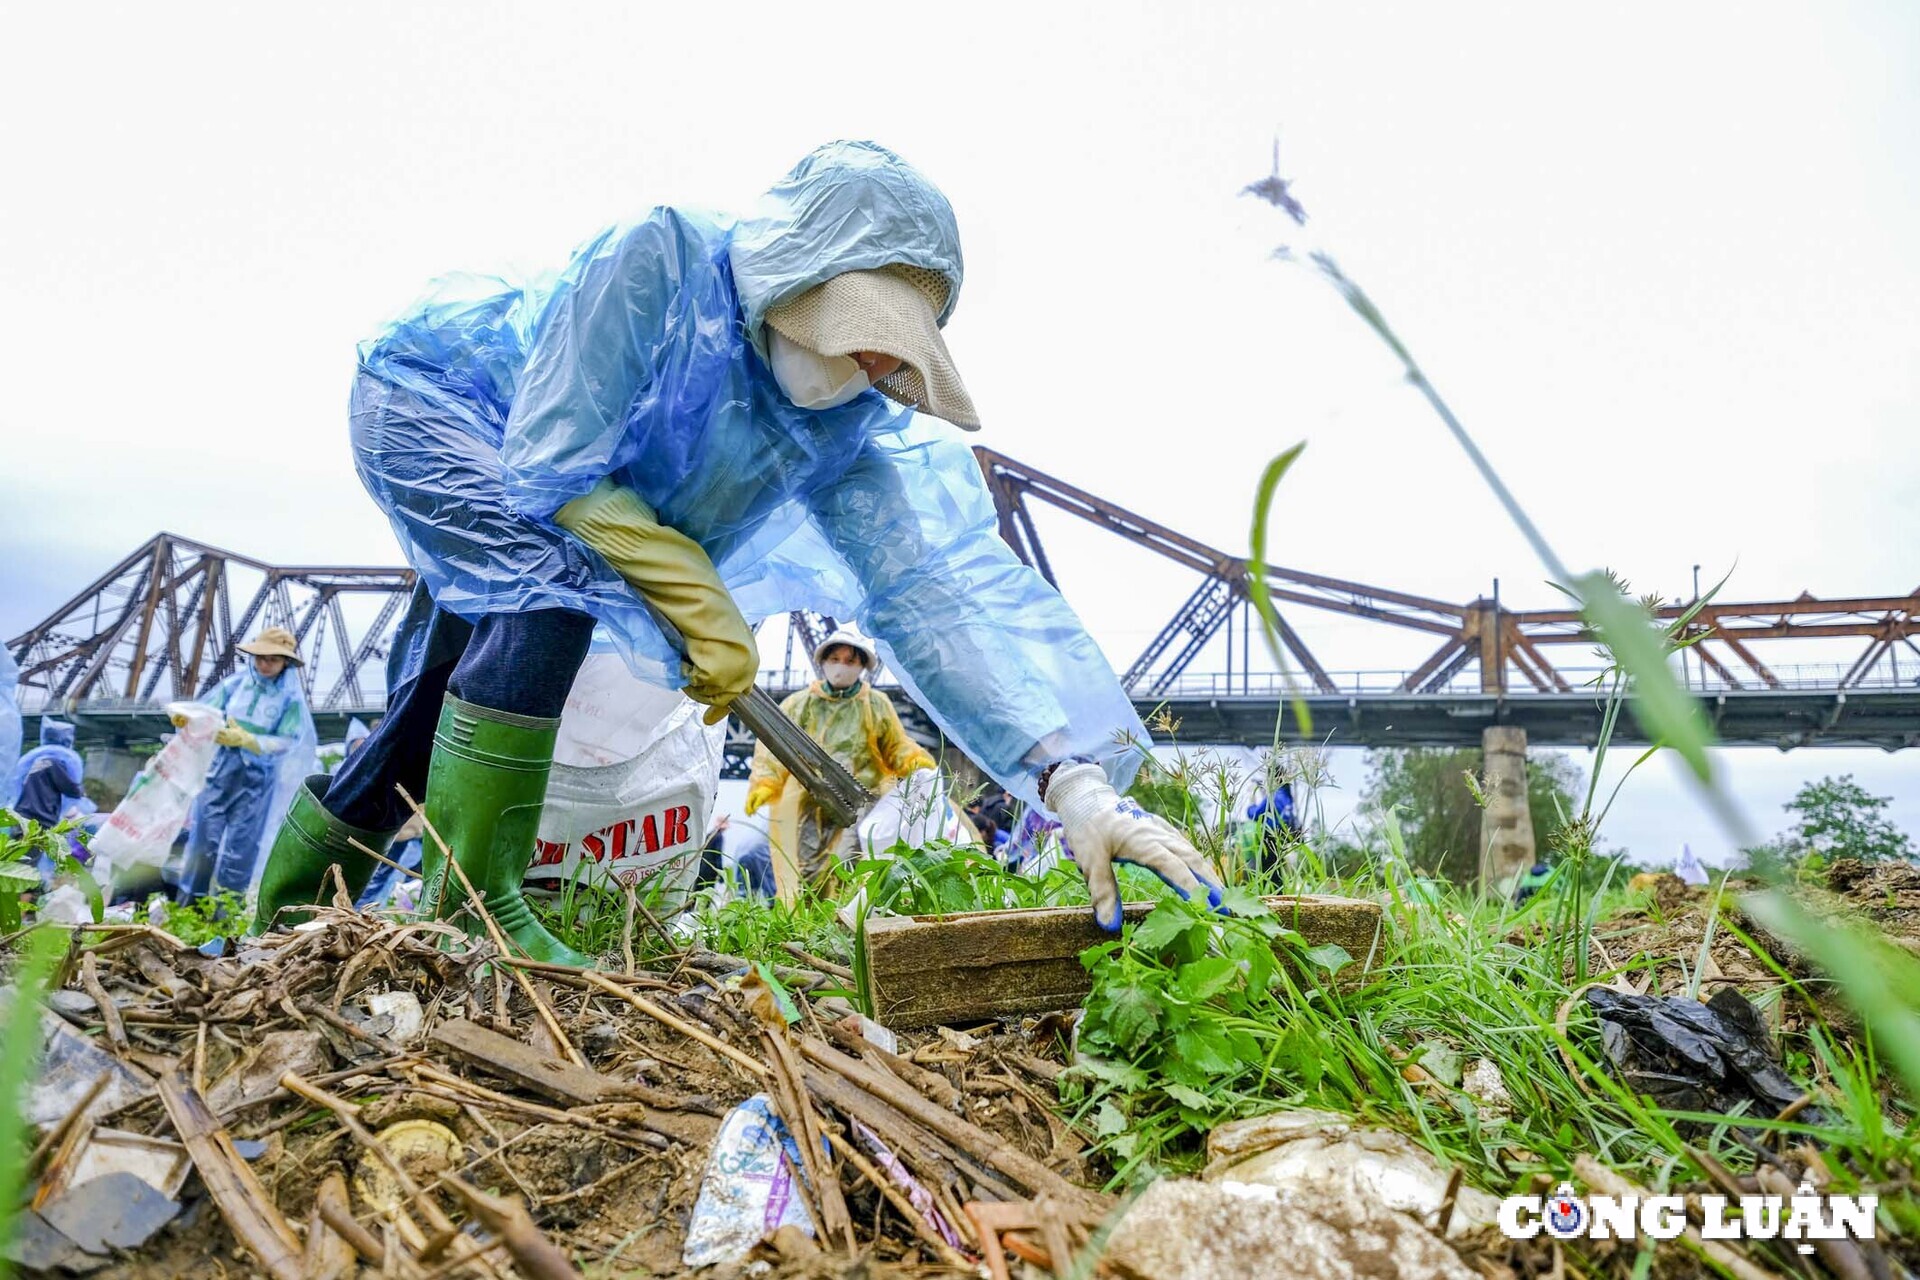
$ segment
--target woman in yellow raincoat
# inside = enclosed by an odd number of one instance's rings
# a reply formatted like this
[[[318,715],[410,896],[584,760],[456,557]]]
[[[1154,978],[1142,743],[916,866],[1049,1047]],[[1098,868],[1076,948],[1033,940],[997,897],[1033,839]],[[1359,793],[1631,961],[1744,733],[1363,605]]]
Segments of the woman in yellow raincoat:
[[[869,684],[878,657],[871,641],[852,628],[840,628],[824,640],[813,656],[822,677],[782,701],[782,711],[853,773],[856,779],[876,797],[918,771],[935,769],[933,756],[907,735],[889,697]],[[802,786],[791,784],[788,770],[761,744],[756,746],[746,808],[748,815],[772,804],[770,834],[776,882],[783,898],[789,898],[800,882],[812,882],[826,869],[845,832],[827,825]]]

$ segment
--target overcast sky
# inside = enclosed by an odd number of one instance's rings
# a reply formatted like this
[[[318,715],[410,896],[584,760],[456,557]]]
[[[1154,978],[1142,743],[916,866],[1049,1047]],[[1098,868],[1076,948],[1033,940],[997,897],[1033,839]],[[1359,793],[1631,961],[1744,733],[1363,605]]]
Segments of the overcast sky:
[[[1274,136],[1314,234],[1375,297],[1572,567],[1609,566],[1668,597],[1733,570],[1724,598],[1904,593],[1920,582],[1920,247],[1920,7],[1906,4],[1751,5],[888,5],[869,16],[797,5],[327,4],[16,6],[1,55],[0,348],[4,353],[0,635],[14,636],[160,527],[276,562],[396,562],[390,531],[351,473],[344,415],[355,342],[444,271],[554,268],[597,227],[665,202],[740,209],[808,149],[831,137],[873,137],[899,150],[945,188],[959,215],[969,271],[949,340],[987,425],[980,441],[1229,550],[1245,551],[1252,484],[1266,458],[1300,438],[1310,447],[1280,495],[1273,556],[1284,564],[1460,601],[1500,588],[1515,608],[1558,603],[1532,556],[1384,351],[1322,284],[1266,255],[1295,232],[1239,189],[1268,169]],[[1122,667],[1192,588],[1193,579],[1101,534],[1042,519],[1067,596]],[[1763,829],[1802,778],[1851,769],[1920,830],[1914,754],[1737,752],[1734,775]],[[1637,852],[1721,847],[1710,820],[1658,766],[1631,787],[1608,833]],[[1410,668],[1427,637],[1302,612],[1293,617],[1329,669]]]

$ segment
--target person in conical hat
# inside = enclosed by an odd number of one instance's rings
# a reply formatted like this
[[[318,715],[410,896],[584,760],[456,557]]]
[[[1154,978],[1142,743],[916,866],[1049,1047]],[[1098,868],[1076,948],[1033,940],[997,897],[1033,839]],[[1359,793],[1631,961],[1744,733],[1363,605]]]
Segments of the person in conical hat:
[[[298,669],[303,665],[294,635],[283,627],[273,626],[234,648],[246,661],[198,701],[226,712],[227,720],[214,739],[219,745],[203,789],[195,801],[184,868],[175,892],[183,904],[214,891],[248,893],[272,828],[277,825],[290,785],[311,761],[315,732]],[[176,728],[185,724],[185,717],[175,716]]]

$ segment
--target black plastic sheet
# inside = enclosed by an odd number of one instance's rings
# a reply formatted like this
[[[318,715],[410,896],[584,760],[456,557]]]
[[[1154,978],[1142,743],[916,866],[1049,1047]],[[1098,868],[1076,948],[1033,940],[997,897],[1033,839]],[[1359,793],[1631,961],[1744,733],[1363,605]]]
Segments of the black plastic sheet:
[[[1770,1034],[1755,1008],[1732,987],[1722,987],[1705,1004],[1684,998],[1632,995],[1598,987],[1585,993],[1589,1005],[1600,1020],[1604,1054],[1623,1080],[1666,1110],[1729,1113],[1745,1105],[1746,1113],[1771,1118],[1801,1098],[1804,1092],[1782,1071],[1770,1053]],[[1800,1113],[1811,1121],[1817,1113],[1813,1107]]]

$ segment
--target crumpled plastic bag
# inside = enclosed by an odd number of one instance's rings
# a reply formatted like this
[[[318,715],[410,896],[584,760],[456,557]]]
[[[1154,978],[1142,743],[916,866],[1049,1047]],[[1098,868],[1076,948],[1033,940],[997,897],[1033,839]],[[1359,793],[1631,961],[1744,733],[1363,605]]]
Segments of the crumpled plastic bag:
[[[213,737],[225,723],[225,712],[198,702],[174,702],[166,705],[167,713],[183,715],[187,721],[149,761],[90,844],[95,878],[106,888],[112,868],[138,865],[163,866],[203,786],[218,746]]]
[[[715,1139],[683,1244],[683,1265],[698,1268],[743,1258],[754,1245],[784,1227],[797,1227],[812,1236],[812,1221],[802,1199],[800,1149],[765,1094],[756,1094],[729,1111]]]
[[[1727,1113],[1746,1103],[1751,1114],[1771,1117],[1800,1099],[1805,1092],[1780,1069],[1770,1053],[1771,1037],[1757,1010],[1735,989],[1722,986],[1705,1005],[1686,998],[1630,994],[1600,987],[1586,992],[1587,1003],[1600,1020],[1604,1052],[1621,1079],[1668,1110]],[[1818,1108],[1807,1108],[1802,1117],[1817,1125]]]

